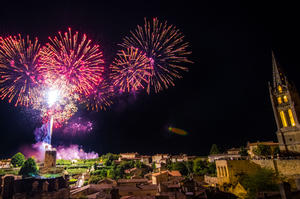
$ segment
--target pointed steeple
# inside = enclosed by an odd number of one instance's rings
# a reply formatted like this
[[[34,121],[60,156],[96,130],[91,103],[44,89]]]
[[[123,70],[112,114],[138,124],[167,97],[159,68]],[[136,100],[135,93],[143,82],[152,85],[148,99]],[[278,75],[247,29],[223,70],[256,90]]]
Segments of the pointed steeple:
[[[283,70],[279,67],[275,58],[274,52],[272,50],[272,59],[273,75],[273,87],[275,88],[279,85],[286,85],[287,81],[286,83],[286,78],[282,71]]]

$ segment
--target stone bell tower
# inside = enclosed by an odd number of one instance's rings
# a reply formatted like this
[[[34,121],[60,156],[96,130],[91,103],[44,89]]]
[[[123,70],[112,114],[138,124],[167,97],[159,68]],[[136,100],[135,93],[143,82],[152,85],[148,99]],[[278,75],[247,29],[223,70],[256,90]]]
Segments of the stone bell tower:
[[[279,144],[280,150],[288,152],[296,152],[300,153],[300,123],[299,125],[300,118],[300,98],[295,86],[289,83],[283,71],[279,66],[276,60],[273,51],[272,54],[273,78],[272,85],[269,81],[269,91],[273,109],[274,114],[277,126],[277,132],[276,132]]]

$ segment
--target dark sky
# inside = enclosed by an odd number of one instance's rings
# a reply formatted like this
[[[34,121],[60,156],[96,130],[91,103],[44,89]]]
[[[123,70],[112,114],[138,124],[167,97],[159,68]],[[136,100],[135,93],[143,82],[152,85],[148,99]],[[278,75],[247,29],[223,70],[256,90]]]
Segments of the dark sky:
[[[280,64],[286,72],[288,77],[300,90],[299,67],[299,23],[300,15],[296,5],[288,3],[277,4],[273,2],[263,4],[252,1],[110,1],[64,1],[59,2],[49,1],[45,4],[30,1],[14,2],[7,4],[1,3],[0,22],[0,36],[14,35],[19,33],[38,36],[41,42],[46,43],[48,36],[56,34],[58,30],[65,31],[67,27],[87,33],[88,37],[101,45],[107,63],[110,63],[118,49],[117,44],[138,24],[143,24],[144,17],[157,17],[177,26],[186,35],[186,40],[190,42],[193,53],[190,58],[195,62],[181,80],[176,80],[176,86],[157,94],[140,93],[135,96],[125,96],[115,99],[115,104],[107,110],[98,113],[79,110],[78,115],[94,123],[94,131],[84,136],[63,135],[58,129],[54,134],[54,144],[79,144],[86,150],[92,150],[101,154],[108,152],[138,152],[144,154],[163,152],[176,154],[181,153],[207,155],[213,142],[224,149],[244,145],[249,141],[276,140],[276,127],[268,92],[267,82],[272,79],[271,49],[273,49]],[[33,131],[37,126],[36,120],[28,110],[17,108],[5,101],[0,102],[0,157],[7,157],[18,151],[21,146],[34,143]],[[189,135],[183,136],[172,134],[167,129],[169,125],[186,130]]]

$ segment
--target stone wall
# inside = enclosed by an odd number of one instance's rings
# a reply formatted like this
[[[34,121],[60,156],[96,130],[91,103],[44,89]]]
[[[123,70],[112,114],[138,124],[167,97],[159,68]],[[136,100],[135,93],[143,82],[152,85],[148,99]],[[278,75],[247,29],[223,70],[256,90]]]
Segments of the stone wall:
[[[37,198],[68,199],[70,194],[69,185],[69,179],[67,175],[64,179],[63,177],[45,179],[37,178],[15,179],[16,177],[7,175],[2,177],[2,185],[3,185],[1,193],[1,197],[8,199],[13,198],[18,199]]]
[[[274,171],[278,170],[279,174],[280,174],[286,177],[296,176],[300,176],[300,159],[282,160],[273,160],[267,159],[269,160],[250,160],[256,164],[260,165],[262,168],[266,168],[273,169]]]

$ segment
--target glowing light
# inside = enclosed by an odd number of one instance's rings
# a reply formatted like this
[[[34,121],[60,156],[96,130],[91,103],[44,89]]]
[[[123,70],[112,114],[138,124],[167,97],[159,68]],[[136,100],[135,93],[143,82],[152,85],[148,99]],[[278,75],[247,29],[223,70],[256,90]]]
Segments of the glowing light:
[[[51,107],[57,100],[58,102],[59,94],[59,90],[53,89],[52,89],[48,91],[47,98],[48,105]]]
[[[172,127],[169,127],[168,129],[169,131],[174,133],[178,135],[184,135],[182,136],[189,134],[187,132],[181,129]]]

